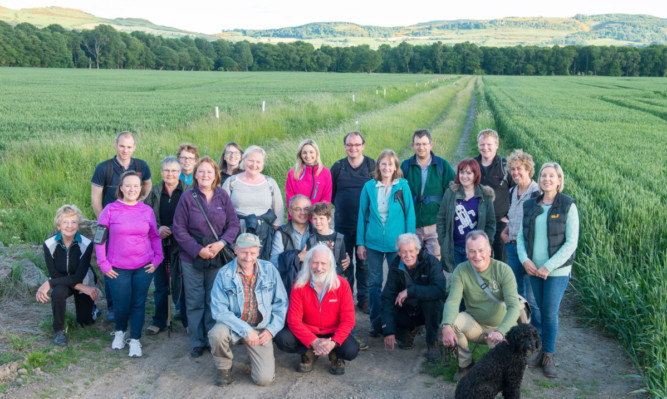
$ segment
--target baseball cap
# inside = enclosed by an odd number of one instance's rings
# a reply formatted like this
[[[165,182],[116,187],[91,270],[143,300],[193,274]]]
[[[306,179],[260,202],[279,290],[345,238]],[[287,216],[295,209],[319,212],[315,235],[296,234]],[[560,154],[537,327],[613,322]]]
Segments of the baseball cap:
[[[241,248],[258,247],[262,247],[259,237],[253,234],[249,233],[246,233],[239,235],[235,243],[235,245]]]

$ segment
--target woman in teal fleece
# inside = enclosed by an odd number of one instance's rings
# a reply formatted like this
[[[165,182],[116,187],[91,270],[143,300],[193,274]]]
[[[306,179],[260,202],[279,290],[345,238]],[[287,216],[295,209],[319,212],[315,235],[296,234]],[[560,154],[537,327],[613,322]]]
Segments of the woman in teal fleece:
[[[407,180],[403,179],[396,153],[391,150],[385,150],[379,155],[374,173],[374,179],[368,181],[364,186],[361,193],[357,231],[357,258],[368,261],[369,279],[368,283],[371,325],[380,315],[381,290],[383,283],[383,265],[385,258],[389,265],[396,257],[396,240],[399,235],[406,233],[415,233],[416,223],[412,196]],[[372,336],[379,336],[379,332],[374,331],[372,327],[368,333]]]

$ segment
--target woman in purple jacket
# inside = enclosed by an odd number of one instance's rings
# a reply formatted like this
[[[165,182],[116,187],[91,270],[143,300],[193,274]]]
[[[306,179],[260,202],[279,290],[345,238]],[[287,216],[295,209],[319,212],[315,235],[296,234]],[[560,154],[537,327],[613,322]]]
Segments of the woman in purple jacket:
[[[219,169],[215,161],[209,157],[202,157],[195,166],[194,179],[194,187],[182,194],[175,212],[172,229],[174,237],[182,249],[180,255],[183,275],[191,351],[190,356],[195,357],[202,356],[204,348],[209,347],[207,335],[209,330],[214,327],[215,321],[211,315],[210,295],[218,270],[223,264],[220,253],[226,245],[232,245],[239,231],[240,223],[228,194],[219,187],[220,177]]]
[[[143,187],[140,175],[134,171],[123,173],[116,195],[118,200],[107,205],[99,215],[98,226],[108,229],[108,238],[105,242],[95,245],[98,266],[105,275],[110,278],[112,294],[114,299],[115,331],[111,349],[124,349],[128,320],[130,323],[129,357],[142,357],[140,339],[145,317],[145,304],[148,291],[156,266],[161,264],[163,257],[161,239],[159,235],[153,210],[138,199],[142,196]]]

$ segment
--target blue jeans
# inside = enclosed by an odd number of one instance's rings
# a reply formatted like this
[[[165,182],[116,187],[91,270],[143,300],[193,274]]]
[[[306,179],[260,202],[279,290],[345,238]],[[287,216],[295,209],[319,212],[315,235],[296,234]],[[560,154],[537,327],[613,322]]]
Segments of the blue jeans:
[[[530,275],[530,280],[537,304],[541,310],[541,326],[536,326],[541,333],[543,349],[544,353],[554,353],[558,327],[558,316],[560,304],[569,281],[570,276],[554,277],[549,277],[545,280]]]
[[[518,294],[525,298],[528,302],[532,311],[531,322],[540,332],[541,326],[541,313],[534,296],[532,286],[529,279],[530,276],[526,274],[523,266],[520,262],[518,256],[517,247],[515,243],[506,243],[506,248],[508,263],[514,273],[517,283],[517,288]]]
[[[372,326],[374,321],[380,317],[381,311],[381,292],[383,284],[383,279],[384,275],[383,270],[383,263],[386,258],[387,264],[391,264],[397,256],[397,252],[382,252],[371,249],[367,247],[367,254],[366,261],[368,265],[369,275],[369,288],[370,320]]]
[[[153,273],[147,273],[143,266],[136,269],[122,269],[114,267],[113,270],[118,273],[117,277],[110,280],[110,285],[114,300],[115,326],[115,331],[127,331],[128,320],[130,324],[130,339],[140,339],[145,319],[145,305],[149,287],[153,278]]]
[[[368,300],[368,267],[366,261],[356,258],[356,230],[337,229],[338,232],[344,235],[344,241],[346,252],[350,258],[350,265],[343,273],[351,288],[354,289],[355,275],[356,274],[356,291],[357,301],[362,302]],[[356,272],[355,274],[355,263],[356,265]]]
[[[468,260],[466,251],[465,247],[461,247],[456,245],[454,245],[454,251],[455,267],[459,264]]]
[[[154,296],[155,312],[151,324],[161,329],[167,327],[168,307],[170,305],[168,301],[168,283],[166,265],[164,261],[156,270],[154,273]]]

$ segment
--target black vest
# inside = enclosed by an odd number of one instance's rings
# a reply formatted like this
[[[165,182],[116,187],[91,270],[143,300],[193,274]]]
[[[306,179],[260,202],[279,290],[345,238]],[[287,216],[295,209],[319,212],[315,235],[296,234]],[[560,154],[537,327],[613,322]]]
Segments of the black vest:
[[[547,225],[548,253],[551,258],[557,252],[564,243],[566,238],[566,230],[567,214],[571,205],[575,202],[572,198],[562,193],[558,193],[555,198],[547,216]],[[533,254],[535,218],[543,212],[543,210],[539,203],[543,198],[543,193],[537,197],[526,200],[523,205],[523,232],[525,247],[528,257],[532,259]],[[563,264],[557,268],[573,265],[574,252],[571,257]]]

